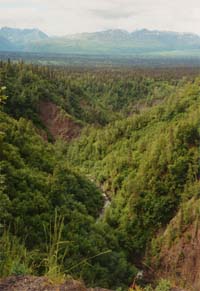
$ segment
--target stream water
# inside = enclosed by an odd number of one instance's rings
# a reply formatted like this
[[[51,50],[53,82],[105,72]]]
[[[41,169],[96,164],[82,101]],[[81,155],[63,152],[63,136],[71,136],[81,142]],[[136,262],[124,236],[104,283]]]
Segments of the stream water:
[[[104,200],[104,204],[102,209],[101,210],[98,218],[97,221],[103,218],[106,210],[110,205],[111,204],[111,200],[109,196],[104,192],[102,194]],[[89,178],[89,179],[91,182],[96,184],[94,179],[93,178]],[[101,187],[97,186],[100,190],[102,193],[103,189]]]
[[[104,205],[100,213],[99,218],[100,219],[102,219],[105,213],[106,209],[110,206],[111,202],[110,199],[106,193],[103,193],[102,195],[104,199]]]

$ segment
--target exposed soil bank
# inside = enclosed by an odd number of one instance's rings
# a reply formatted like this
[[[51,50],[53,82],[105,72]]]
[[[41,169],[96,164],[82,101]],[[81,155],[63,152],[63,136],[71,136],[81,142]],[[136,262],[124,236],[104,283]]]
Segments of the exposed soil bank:
[[[80,134],[81,128],[80,124],[74,120],[71,116],[67,115],[67,113],[59,107],[53,103],[49,101],[41,101],[38,109],[40,114],[40,118],[47,129],[54,139],[55,140],[59,138],[60,138],[67,141],[72,139],[76,137]]]
[[[72,280],[68,280],[63,283],[64,284],[57,284],[53,283],[50,279],[44,277],[26,276],[12,276],[0,281],[0,290],[3,291],[110,291],[108,290],[99,288],[91,289],[93,288],[87,289],[84,285],[84,284],[78,281]]]

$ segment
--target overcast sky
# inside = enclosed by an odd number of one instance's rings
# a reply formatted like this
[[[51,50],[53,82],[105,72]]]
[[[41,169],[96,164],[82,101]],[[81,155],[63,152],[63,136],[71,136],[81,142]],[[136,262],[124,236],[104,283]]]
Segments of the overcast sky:
[[[71,34],[79,32],[87,32],[118,28],[130,31],[143,28],[163,30],[168,30],[184,32],[194,32],[200,34],[200,0],[0,0],[0,27],[5,26],[24,28],[38,28],[51,35],[60,35]]]

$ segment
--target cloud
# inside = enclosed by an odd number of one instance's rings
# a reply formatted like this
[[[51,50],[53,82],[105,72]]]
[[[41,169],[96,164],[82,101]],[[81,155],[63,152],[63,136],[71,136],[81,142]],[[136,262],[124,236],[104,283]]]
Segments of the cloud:
[[[131,31],[142,28],[179,31],[188,31],[195,32],[200,34],[200,4],[199,0],[176,0],[172,1],[160,0],[55,0],[0,0],[0,9],[1,15],[0,22],[0,26],[29,27],[37,27],[51,34],[64,35],[69,33],[73,33],[87,31],[93,31],[114,28],[121,28]]]
[[[111,10],[101,9],[92,9],[94,10],[89,10],[89,12],[93,17],[97,17],[103,19],[113,19],[117,20],[118,19],[130,17],[135,15],[135,13],[134,11],[125,9],[122,11],[122,9]]]
[[[25,27],[37,27],[38,25],[40,26],[43,22],[43,17],[40,15],[38,15],[37,10],[34,8],[16,8],[15,10],[7,8],[5,8],[1,14],[0,25],[1,26],[5,26],[18,27],[16,26]]]

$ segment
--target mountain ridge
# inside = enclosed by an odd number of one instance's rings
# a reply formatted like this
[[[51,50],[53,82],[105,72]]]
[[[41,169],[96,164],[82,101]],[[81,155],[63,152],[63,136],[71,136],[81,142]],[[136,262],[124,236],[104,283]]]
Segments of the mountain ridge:
[[[49,36],[40,30],[38,29],[21,29],[4,27],[0,29],[0,37],[3,38],[0,42],[0,51],[4,51],[9,50],[27,52],[68,54],[103,55],[111,55],[115,56],[120,55],[124,56],[147,55],[159,55],[163,56],[170,53],[181,54],[190,56],[198,54],[198,50],[200,49],[200,36],[193,33],[184,33],[165,31],[142,29],[130,32],[120,29],[112,29],[96,32],[87,33],[87,32],[62,36]]]

